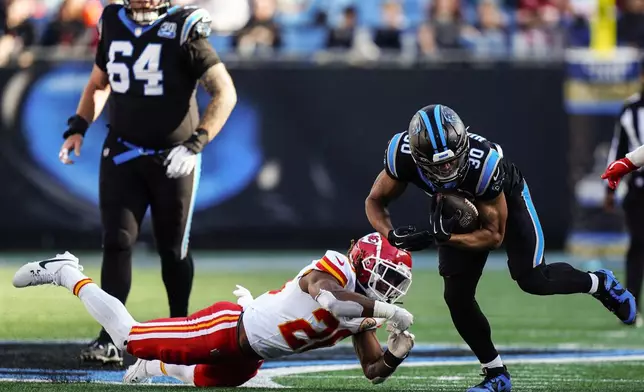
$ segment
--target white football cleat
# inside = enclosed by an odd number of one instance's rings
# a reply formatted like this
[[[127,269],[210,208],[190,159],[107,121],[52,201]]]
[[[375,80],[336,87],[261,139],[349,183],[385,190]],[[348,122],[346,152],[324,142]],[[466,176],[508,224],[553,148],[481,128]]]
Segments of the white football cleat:
[[[79,263],[78,258],[67,251],[63,254],[58,254],[53,258],[41,261],[31,262],[24,265],[15,273],[13,280],[14,287],[19,288],[48,284],[60,285],[60,269],[65,266],[70,266],[82,271],[83,267]]]
[[[130,384],[144,384],[151,383],[153,377],[147,373],[146,366],[147,360],[137,359],[136,363],[128,367],[123,378],[123,383]]]

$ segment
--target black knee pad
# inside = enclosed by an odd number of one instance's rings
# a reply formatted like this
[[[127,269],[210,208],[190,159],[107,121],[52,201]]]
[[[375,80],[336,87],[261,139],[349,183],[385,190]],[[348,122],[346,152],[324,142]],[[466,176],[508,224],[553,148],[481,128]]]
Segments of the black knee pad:
[[[524,292],[535,295],[549,295],[549,287],[546,268],[547,268],[545,264],[540,264],[540,265],[525,273],[519,277],[516,281],[518,285]]]
[[[103,247],[105,250],[120,251],[130,251],[134,245],[135,239],[127,230],[123,229],[118,229],[116,230],[105,231],[103,235]]]

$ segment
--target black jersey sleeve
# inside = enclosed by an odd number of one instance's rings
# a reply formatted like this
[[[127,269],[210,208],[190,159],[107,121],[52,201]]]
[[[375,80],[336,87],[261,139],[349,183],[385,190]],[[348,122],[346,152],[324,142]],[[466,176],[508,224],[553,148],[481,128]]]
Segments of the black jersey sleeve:
[[[384,168],[386,173],[392,178],[400,181],[409,182],[413,180],[416,170],[416,166],[411,156],[411,152],[409,142],[409,138],[407,132],[402,132],[393,136],[390,140],[386,149],[384,159]]]
[[[216,52],[207,39],[202,38],[191,41],[183,46],[186,53],[186,57],[189,69],[195,79],[199,79],[209,68],[221,62],[219,57]]]
[[[490,148],[486,157],[483,162],[475,192],[476,199],[484,201],[492,200],[499,196],[503,191],[503,184],[506,174],[504,169],[502,153],[493,148]]]
[[[206,10],[199,8],[194,8],[185,18],[181,31],[180,42],[184,54],[186,58],[187,65],[192,75],[195,79],[199,79],[209,68],[221,62],[220,58],[208,40],[211,32],[210,24],[212,20],[209,14]]]
[[[109,19],[109,15],[113,13],[114,9],[117,5],[113,4],[105,7],[99,20],[96,27],[97,28],[99,40],[97,45],[95,59],[95,63],[101,71],[107,72],[107,53],[104,35],[105,30],[104,25],[105,25],[105,21]]]

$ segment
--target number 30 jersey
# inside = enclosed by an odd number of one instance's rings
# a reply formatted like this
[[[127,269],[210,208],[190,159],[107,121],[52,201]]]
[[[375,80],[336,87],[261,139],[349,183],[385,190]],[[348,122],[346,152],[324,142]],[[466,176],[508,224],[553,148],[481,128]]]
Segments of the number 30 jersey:
[[[316,260],[299,272],[295,278],[284,285],[280,290],[270,291],[258,297],[245,308],[243,316],[244,327],[251,346],[262,358],[277,358],[322,347],[330,347],[346,337],[368,330],[374,329],[383,324],[384,319],[364,318],[337,318],[325,309],[307,293],[302,291],[299,284],[302,277],[315,270],[329,273],[347,290],[354,291],[356,286],[356,273],[347,257],[335,251],[327,251],[322,259]]]
[[[130,19],[122,5],[113,4],[105,7],[98,26],[100,37],[95,60],[96,65],[108,75],[111,92],[108,102],[108,113],[111,132],[134,144],[147,148],[162,149],[168,148],[187,140],[198,126],[199,116],[195,96],[196,83],[206,70],[221,61],[207,39],[210,33],[210,17],[206,10],[195,7],[174,6],[152,24],[140,26]]]
[[[467,174],[455,191],[468,199],[487,200],[492,200],[503,192],[508,195],[517,190],[521,191],[523,184],[523,177],[517,167],[506,158],[500,145],[491,142],[478,134],[468,133],[470,146],[469,151],[469,168]],[[397,134],[392,137],[385,152],[384,163],[386,173],[391,177],[402,182],[412,183],[430,195],[433,195],[436,191],[432,183],[425,177],[412,158],[409,143],[409,134],[405,131]]]

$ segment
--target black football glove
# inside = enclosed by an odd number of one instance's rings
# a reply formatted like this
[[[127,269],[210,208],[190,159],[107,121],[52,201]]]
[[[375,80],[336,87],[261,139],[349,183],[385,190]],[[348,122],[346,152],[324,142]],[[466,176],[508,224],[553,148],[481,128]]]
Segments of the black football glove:
[[[408,251],[417,251],[422,250],[432,245],[433,241],[432,234],[428,231],[422,231],[418,232],[414,226],[407,226],[394,229],[389,231],[387,238],[390,244],[400,249]]]
[[[447,242],[451,237],[454,226],[460,218],[461,211],[457,211],[452,217],[446,219],[443,215],[443,198],[439,197],[437,202],[434,203],[435,207],[433,212],[430,216],[431,235],[437,243]]]

